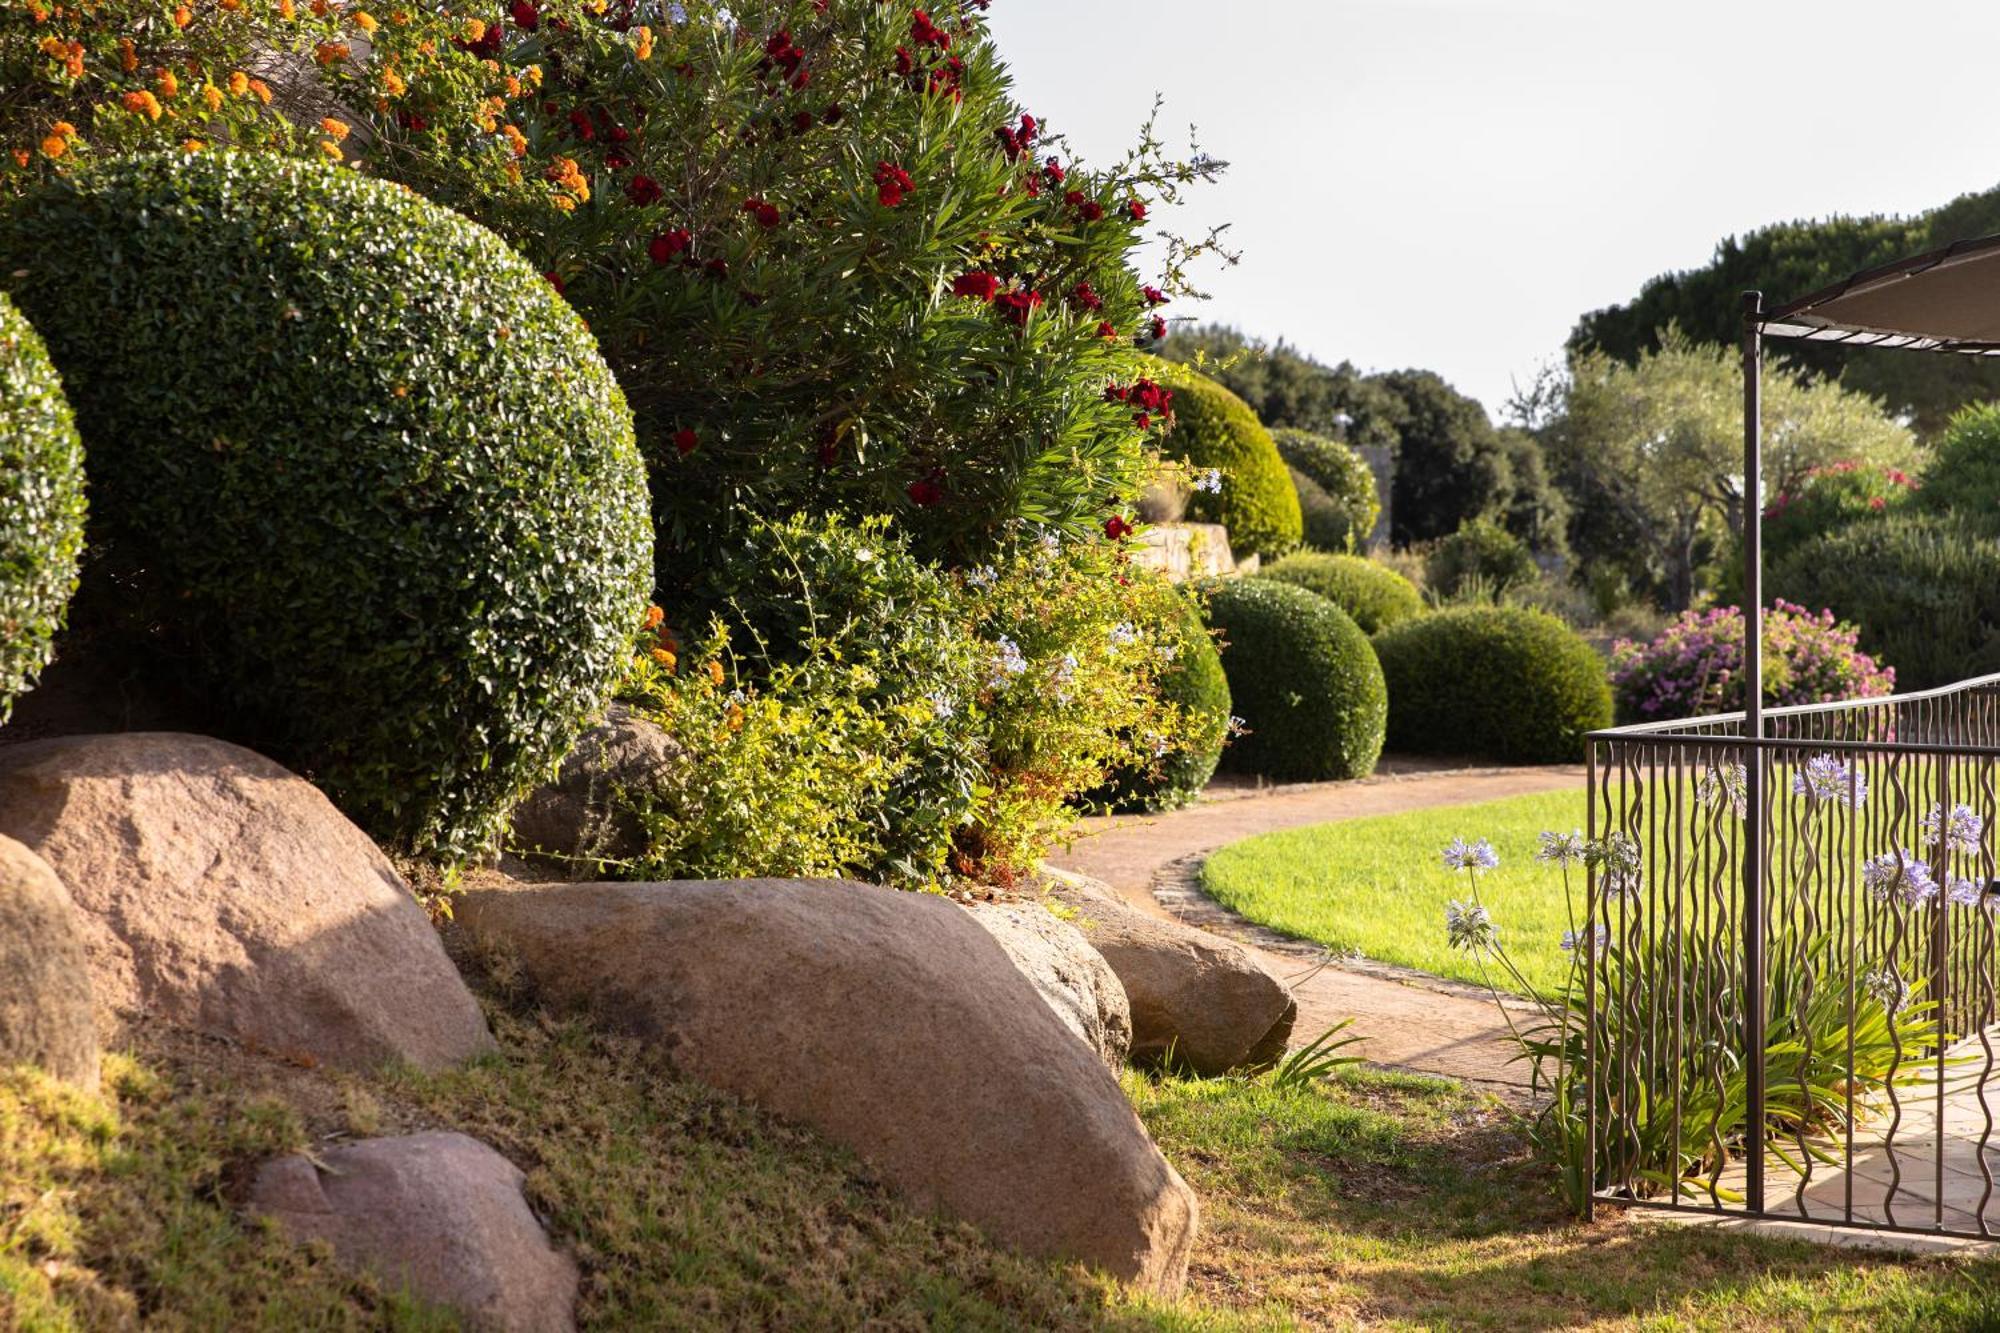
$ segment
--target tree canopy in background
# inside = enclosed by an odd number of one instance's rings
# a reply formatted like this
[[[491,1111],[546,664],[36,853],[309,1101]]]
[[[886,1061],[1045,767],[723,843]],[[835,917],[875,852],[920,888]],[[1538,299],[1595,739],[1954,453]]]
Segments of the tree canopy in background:
[[[1693,341],[1735,345],[1740,337],[1740,298],[1743,290],[1761,290],[1772,305],[1799,298],[1861,270],[1965,239],[2000,232],[2000,186],[1908,218],[1868,217],[1780,223],[1720,241],[1707,266],[1653,278],[1632,301],[1583,315],[1568,341],[1572,352],[1596,350],[1628,364],[1661,347],[1669,329],[1676,326]],[[2000,396],[2000,368],[1981,359],[1776,343],[1773,356],[1804,373],[1840,378],[1846,387],[1879,397],[1927,438],[1939,432],[1955,411],[1971,402]]]

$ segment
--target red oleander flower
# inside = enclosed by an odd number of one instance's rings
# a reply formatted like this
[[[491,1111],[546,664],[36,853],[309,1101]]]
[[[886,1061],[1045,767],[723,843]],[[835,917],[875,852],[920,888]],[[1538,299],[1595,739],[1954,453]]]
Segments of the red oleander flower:
[[[1133,526],[1122,516],[1113,514],[1104,524],[1104,531],[1108,539],[1117,541],[1129,536],[1134,530]]]
[[[898,165],[887,161],[879,161],[876,166],[873,178],[878,187],[878,201],[885,207],[896,207],[903,201],[904,197],[914,189],[913,181],[908,172]]]
[[[1109,321],[1099,323],[1097,331],[1099,337],[1106,340],[1115,340],[1118,335],[1115,327]]]
[[[611,142],[621,144],[628,142],[631,136],[629,131],[623,127],[614,125],[607,131],[607,136]]]
[[[996,297],[994,304],[1000,308],[1009,320],[1019,326],[1025,326],[1034,310],[1042,306],[1044,297],[1037,291],[1023,289],[1004,293]]]
[[[563,279],[555,271],[546,271],[543,276],[559,295],[563,295],[566,289]]]
[[[718,257],[708,260],[703,266],[705,271],[712,277],[718,279],[726,278],[729,272],[727,261]]]
[[[1123,402],[1129,399],[1131,391],[1128,387],[1119,385],[1114,382],[1106,386],[1105,397],[1107,401],[1116,402]]]
[[[607,154],[605,158],[605,165],[608,170],[616,171],[631,166],[631,159],[622,152],[614,151]]]
[[[836,102],[828,105],[821,117],[822,123],[830,126],[838,124],[844,116],[844,109],[842,105]]]
[[[916,43],[935,46],[940,50],[947,50],[951,44],[951,37],[933,23],[926,11],[918,9],[913,12],[912,23],[912,37]]]
[[[1156,287],[1148,285],[1142,287],[1142,296],[1148,305],[1155,306],[1167,303],[1169,299],[1165,293]]]
[[[1148,412],[1157,413],[1167,413],[1171,411],[1172,392],[1151,379],[1142,377],[1134,382],[1129,391],[1129,399]]]
[[[1142,412],[1134,415],[1133,420],[1136,427],[1142,431],[1148,430],[1152,423],[1150,415]]]
[[[1152,338],[1156,341],[1161,341],[1165,339],[1168,331],[1166,321],[1162,318],[1155,316],[1150,323],[1150,331]]]
[[[532,0],[513,0],[510,10],[510,15],[516,27],[524,31],[534,32],[539,26],[539,15],[537,7]]]
[[[637,206],[647,206],[658,202],[663,196],[663,190],[656,180],[642,173],[633,176],[626,184],[625,191],[631,203]]]
[[[914,71],[914,61],[912,55],[906,47],[899,45],[896,49],[896,73],[900,76],[908,76]]]
[[[1081,281],[1070,291],[1069,298],[1071,303],[1084,310],[1093,312],[1102,309],[1103,301],[1088,281]]]
[[[795,114],[793,121],[793,129],[795,134],[803,134],[813,126],[815,119],[811,112],[802,110]]]
[[[1079,214],[1085,222],[1094,222],[1102,219],[1104,215],[1104,210],[1101,204],[1094,200],[1086,200],[1079,210]]]
[[[595,129],[587,112],[580,108],[571,112],[568,117],[574,136],[581,142],[592,142],[595,137]]]
[[[690,232],[684,228],[676,228],[654,236],[648,246],[648,252],[652,262],[658,265],[665,265],[687,250],[691,241]]]
[[[961,275],[954,280],[952,291],[955,296],[976,298],[984,302],[992,302],[998,290],[999,280],[994,274],[983,271],[972,271]]]
[[[1043,169],[1043,175],[1052,186],[1062,184],[1066,178],[1066,173],[1058,159],[1051,157],[1047,161]]]
[[[696,432],[690,428],[683,427],[675,432],[672,438],[678,454],[684,457],[694,451],[698,443]]]
[[[776,227],[781,219],[780,209],[756,196],[745,200],[742,206],[742,211],[751,214],[759,225],[767,229]]]
[[[1080,190],[1073,189],[1066,192],[1064,196],[1065,205],[1072,208],[1080,207],[1085,202],[1085,194]]]
[[[935,471],[928,476],[911,482],[906,488],[906,493],[911,501],[920,507],[929,507],[938,503],[943,497],[942,472]]]
[[[1147,212],[1146,204],[1135,199],[1128,202],[1125,209],[1128,217],[1133,223],[1142,223],[1146,220]]]

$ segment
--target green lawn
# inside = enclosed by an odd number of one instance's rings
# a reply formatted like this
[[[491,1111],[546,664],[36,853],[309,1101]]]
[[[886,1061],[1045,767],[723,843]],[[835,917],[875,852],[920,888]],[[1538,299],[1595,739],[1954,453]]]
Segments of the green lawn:
[[[1214,853],[1203,870],[1204,887],[1214,898],[1255,922],[1344,951],[1477,984],[1486,980],[1477,961],[1446,946],[1445,904],[1469,897],[1466,874],[1443,870],[1438,854],[1454,838],[1488,838],[1500,856],[1500,867],[1480,875],[1479,895],[1500,927],[1502,943],[1533,985],[1552,988],[1561,982],[1568,962],[1558,943],[1569,926],[1559,870],[1532,861],[1542,830],[1570,831],[1584,825],[1585,795],[1581,789],[1352,820],[1260,835]],[[1573,872],[1579,911],[1582,900],[1581,872]]]

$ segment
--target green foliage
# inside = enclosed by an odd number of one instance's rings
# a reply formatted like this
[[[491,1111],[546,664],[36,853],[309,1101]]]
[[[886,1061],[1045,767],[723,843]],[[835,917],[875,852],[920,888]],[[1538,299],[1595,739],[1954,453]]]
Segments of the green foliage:
[[[1354,551],[1363,545],[1375,527],[1381,507],[1373,470],[1355,450],[1334,439],[1287,426],[1271,431],[1280,455],[1292,470],[1305,521],[1305,538],[1308,544],[1325,551]]]
[[[1895,669],[1899,689],[1925,689],[2000,670],[2000,548],[1976,525],[1956,515],[1913,514],[1881,521],[1851,524],[1799,546],[1767,573],[1766,586],[1771,595],[1830,609],[1860,628],[1859,647]]]
[[[2000,187],[1910,218],[1840,217],[1772,225],[1720,241],[1709,265],[1649,280],[1634,301],[1583,315],[1569,341],[1572,352],[1599,351],[1628,364],[1666,344],[1669,330],[1677,328],[1697,342],[1734,346],[1741,335],[1741,292],[1761,289],[1771,304],[1802,297],[1860,271],[1947,244],[2000,231]],[[1933,436],[1958,409],[1971,402],[2000,397],[2000,371],[1981,358],[1923,356],[1900,351],[1857,349],[1783,340],[1770,345],[1776,359],[1804,374],[1840,378],[1846,388],[1884,400],[1894,415],[1912,418],[1920,435]]]
[[[1588,644],[1553,615],[1515,607],[1461,606],[1402,622],[1374,638],[1389,693],[1388,739],[1392,749],[1419,753],[1474,754],[1511,764],[1569,762],[1582,758],[1584,734],[1611,725],[1612,703],[1605,664]]]
[[[459,858],[485,847],[515,798],[554,763],[607,692],[643,605],[651,552],[645,486],[623,398],[580,320],[492,233],[410,194],[327,166],[246,153],[130,157],[42,188],[0,220],[0,257],[17,302],[37,321],[71,392],[90,459],[94,530],[135,582],[134,612],[165,623],[194,679],[235,734],[304,771],[380,839]]]
[[[52,654],[54,639],[75,586],[84,530],[84,458],[68,403],[39,336],[5,296],[0,294],[0,724],[6,721],[15,697],[31,688]]]
[[[1767,566],[1781,561],[1790,551],[1819,536],[1856,521],[1897,515],[1911,508],[1918,495],[1915,481],[1899,468],[1843,463],[1820,468],[1808,473],[1795,491],[1781,492],[1765,512],[1762,525],[1763,555]],[[1741,563],[1740,558],[1731,562],[1740,573]],[[1951,474],[1940,471],[1940,480]]]
[[[1952,418],[1925,467],[1916,500],[1924,510],[1957,514],[1989,535],[2000,531],[2000,403],[1984,403],[1968,407]]]
[[[1342,609],[1306,589],[1270,579],[1222,579],[1209,586],[1211,624],[1221,631],[1225,642],[1223,661],[1234,706],[1247,728],[1223,755],[1229,768],[1275,779],[1309,781],[1367,776],[1380,756],[1387,705],[1382,672],[1364,634]]]
[[[542,0],[532,33],[472,0],[443,0],[379,28],[369,63],[337,62],[328,75],[357,108],[382,103],[363,162],[491,225],[563,284],[631,396],[656,487],[661,589],[670,591],[738,515],[895,514],[922,555],[982,559],[1028,522],[1076,537],[1098,530],[1138,483],[1148,431],[1100,391],[1150,366],[1136,344],[1158,340],[1132,258],[1145,235],[1144,210],[1214,169],[1166,161],[1154,137],[1103,170],[1047,161],[1066,145],[1025,122],[982,16],[975,8],[764,0],[748,5],[688,0],[684,23],[651,8]],[[1173,246],[1161,285],[1173,295],[1188,248]],[[393,66],[408,91],[383,96],[382,71]],[[453,42],[475,20],[485,39]]]
[[[1393,448],[1396,444],[1394,399],[1348,363],[1329,368],[1281,340],[1270,345],[1230,327],[1209,325],[1184,329],[1151,351],[1204,372],[1244,399],[1270,429],[1294,428],[1361,447]]]
[[[1364,633],[1371,634],[1424,611],[1423,597],[1413,583],[1393,570],[1360,556],[1308,551],[1295,553],[1261,569],[1260,576],[1293,584],[1324,597],[1350,616]]]
[[[1441,598],[1454,598],[1477,586],[1488,596],[1499,596],[1511,588],[1525,585],[1538,578],[1539,570],[1528,546],[1493,519],[1477,518],[1466,521],[1457,531],[1437,542],[1426,558],[1426,585]]]
[[[1456,391],[1437,374],[1422,370],[1401,370],[1374,377],[1393,399],[1394,425],[1399,443],[1391,496],[1392,538],[1399,544],[1430,540],[1453,532],[1466,520],[1505,509],[1513,494],[1513,475],[1507,449],[1480,402]]]
[[[1155,811],[1173,809],[1191,802],[1206,786],[1220,762],[1233,706],[1229,687],[1215,639],[1205,625],[1200,605],[1192,596],[1177,596],[1178,612],[1163,619],[1158,644],[1162,660],[1156,683],[1161,701],[1176,708],[1187,725],[1186,738],[1156,757],[1135,747],[1131,762],[1114,771],[1105,799],[1116,808]]]
[[[1198,470],[1217,469],[1223,475],[1219,494],[1195,493],[1188,514],[1193,521],[1220,523],[1228,528],[1232,551],[1239,557],[1252,553],[1272,559],[1298,545],[1303,534],[1299,500],[1272,437],[1243,400],[1207,376],[1178,370],[1170,381],[1174,387],[1174,426],[1163,444],[1164,452]]]
[[[1363,1035],[1348,1032],[1355,1020],[1350,1017],[1333,1024],[1310,1042],[1286,1054],[1268,1071],[1267,1078],[1272,1087],[1281,1090],[1292,1090],[1308,1086],[1343,1068],[1366,1063],[1364,1056],[1343,1054],[1346,1049],[1365,1043]]]
[[[1696,597],[1698,571],[1726,547],[1741,523],[1742,384],[1738,357],[1725,346],[1699,346],[1673,334],[1631,366],[1595,352],[1574,357],[1566,379],[1543,384],[1524,409],[1534,420],[1556,478],[1571,501],[1570,546],[1588,565],[1614,569],[1632,586],[1652,592],[1669,610],[1685,609]],[[1812,471],[1847,462],[1906,468],[1916,456],[1912,435],[1874,401],[1829,381],[1769,376],[1763,398],[1766,477],[1773,493],[1795,492]]]
[[[985,655],[971,633],[956,585],[935,567],[914,557],[887,521],[794,518],[782,521],[751,520],[739,536],[715,547],[702,579],[690,624],[716,615],[727,628],[745,678],[764,702],[768,728],[785,719],[815,719],[830,731],[852,728],[854,735],[821,737],[821,743],[859,752],[878,747],[889,767],[886,777],[857,775],[837,783],[829,773],[823,795],[827,810],[805,822],[831,827],[850,817],[866,828],[838,835],[857,842],[842,852],[844,873],[895,885],[934,885],[945,875],[954,833],[974,817],[986,774],[985,725],[975,709]],[[746,772],[755,771],[747,740],[733,748]],[[779,874],[778,862],[757,860],[755,873]],[[765,855],[754,842],[734,854],[753,859]],[[861,782],[867,789],[846,792],[843,782]],[[800,776],[810,792],[809,770]]]

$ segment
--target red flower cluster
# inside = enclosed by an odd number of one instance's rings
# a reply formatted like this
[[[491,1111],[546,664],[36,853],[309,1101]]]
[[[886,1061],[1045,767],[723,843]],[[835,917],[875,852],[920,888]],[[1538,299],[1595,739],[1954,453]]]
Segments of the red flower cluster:
[[[1146,219],[1148,207],[1141,201],[1134,199],[1127,203],[1125,210],[1129,219],[1135,223],[1143,223]]]
[[[930,507],[942,500],[944,491],[942,469],[934,469],[927,476],[911,482],[906,488],[906,494],[912,502],[920,507]]]
[[[1154,341],[1163,341],[1167,336],[1168,331],[1166,321],[1155,315],[1150,322],[1150,334]]]
[[[663,197],[664,191],[657,181],[642,173],[633,176],[626,184],[625,191],[630,202],[636,206],[644,207],[659,202]]]
[[[907,194],[913,191],[914,185],[909,173],[899,165],[886,161],[879,161],[875,168],[873,179],[878,188],[878,200],[884,207],[894,207],[899,205]]]
[[[1135,530],[1132,524],[1123,517],[1114,514],[1104,523],[1104,531],[1108,539],[1115,541],[1121,540],[1129,535]]]
[[[1097,332],[1099,337],[1106,340],[1116,340],[1117,334],[1114,325],[1107,321],[1099,322]]]
[[[810,83],[810,71],[803,68],[804,53],[792,43],[790,30],[780,28],[767,39],[764,49],[768,62],[781,70],[789,79],[794,89],[802,89]]]
[[[1173,392],[1148,378],[1141,377],[1127,387],[1114,383],[1106,386],[1105,395],[1107,401],[1126,403],[1137,409],[1132,419],[1142,431],[1150,428],[1156,416],[1171,419]]]
[[[1043,175],[1051,187],[1062,185],[1066,178],[1066,174],[1064,169],[1057,158],[1049,157],[1043,169]]]
[[[1150,285],[1142,286],[1142,295],[1148,306],[1156,306],[1167,303],[1169,299],[1165,293],[1158,288]]]
[[[1065,204],[1076,211],[1083,221],[1092,222],[1100,220],[1104,215],[1104,208],[1096,200],[1088,199],[1081,190],[1069,190],[1064,197]]]
[[[912,39],[919,44],[932,46],[941,51],[947,51],[951,45],[951,36],[934,23],[924,9],[918,9],[913,12],[912,25]]]
[[[1069,298],[1071,303],[1083,310],[1093,312],[1102,309],[1103,301],[1088,281],[1081,281],[1070,291]]]
[[[1040,127],[1033,115],[1023,114],[1017,127],[1002,125],[995,130],[995,135],[1010,161],[1015,161],[1032,148]]]
[[[776,227],[779,223],[781,216],[778,208],[759,197],[752,197],[745,200],[741,208],[743,212],[753,215],[758,224],[767,229]]]
[[[1034,310],[1043,306],[1043,296],[1036,290],[1020,289],[999,295],[995,300],[995,304],[1016,326],[1025,326]]]
[[[565,284],[559,274],[553,271],[548,271],[543,274],[545,279],[559,295],[565,294]]]
[[[993,302],[999,286],[999,280],[994,274],[983,271],[970,271],[955,278],[952,289],[954,296],[975,298],[983,302]]]
[[[684,457],[694,451],[698,442],[696,432],[690,428],[683,427],[675,432],[672,438],[678,455]]]
[[[510,15],[516,27],[523,31],[534,32],[539,26],[539,12],[532,0],[513,0],[510,10]]]
[[[685,228],[676,228],[654,235],[648,246],[649,257],[656,265],[665,265],[687,250],[691,242],[691,233]]]

